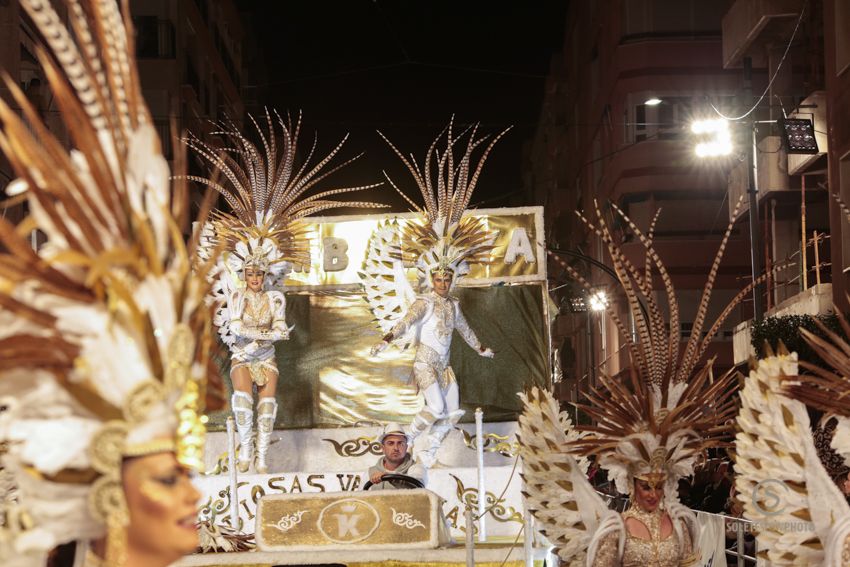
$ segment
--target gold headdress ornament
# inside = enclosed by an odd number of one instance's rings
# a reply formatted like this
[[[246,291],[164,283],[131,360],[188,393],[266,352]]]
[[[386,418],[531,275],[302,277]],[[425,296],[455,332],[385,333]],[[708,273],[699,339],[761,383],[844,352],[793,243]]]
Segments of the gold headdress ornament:
[[[6,251],[0,257],[0,393],[10,404],[0,418],[0,438],[9,444],[2,464],[16,474],[21,502],[33,520],[32,531],[12,541],[12,554],[44,551],[69,540],[99,538],[108,532],[107,563],[120,566],[128,514],[120,477],[123,458],[173,450],[183,465],[198,468],[203,461],[205,387],[210,373],[211,314],[204,304],[206,264],[195,274],[177,222],[185,211],[185,187],[169,183],[169,169],[138,82],[130,14],[121,12],[116,1],[67,1],[69,30],[48,0],[20,1],[46,44],[37,51],[75,150],[66,151],[13,80],[4,78],[24,118],[0,100],[0,147],[18,176],[7,191],[26,194],[33,218],[16,228],[0,218],[0,239]],[[37,254],[24,237],[35,226],[47,237],[46,243]]]
[[[422,168],[413,158],[408,158],[380,132],[381,137],[387,142],[411,173],[424,199],[424,208],[417,205],[401,191],[385,172],[388,181],[423,218],[421,223],[406,223],[402,237],[401,250],[405,261],[416,262],[420,283],[427,288],[431,287],[430,274],[448,274],[453,276],[453,283],[469,271],[469,263],[487,263],[497,234],[489,229],[481,219],[464,215],[485,162],[495,144],[510,128],[503,130],[490,141],[475,166],[472,161],[472,152],[490,136],[476,138],[478,124],[467,127],[459,136],[453,137],[453,119],[428,148]],[[454,146],[461,143],[467,133],[466,148],[456,163]],[[441,156],[436,147],[445,133],[446,147]]]
[[[262,150],[248,140],[231,120],[219,122],[219,131],[213,133],[221,138],[224,147],[216,148],[191,135],[185,142],[219,174],[216,180],[186,175],[186,179],[200,183],[221,193],[233,213],[217,211],[205,238],[208,243],[224,242],[228,251],[225,261],[232,270],[240,271],[249,266],[278,275],[287,272],[291,263],[309,265],[309,244],[305,229],[300,219],[329,209],[344,207],[379,208],[386,205],[364,201],[340,201],[330,198],[337,195],[375,188],[383,183],[329,189],[303,197],[333,174],[361,157],[362,153],[335,165],[329,166],[348,139],[348,134],[323,159],[311,164],[317,143],[317,137],[303,162],[299,163],[297,150],[301,127],[301,113],[294,124],[288,115],[285,121],[278,113],[265,110],[266,132],[253,116],[249,116],[262,145]]]
[[[594,207],[595,217],[592,221],[579,214],[586,225],[601,238],[609,254],[637,330],[638,340],[633,340],[614,305],[607,305],[608,312],[627,344],[631,361],[625,380],[602,375],[600,387],[591,389],[587,403],[579,406],[596,421],[593,426],[576,426],[584,435],[572,445],[577,454],[584,456],[596,455],[601,466],[610,471],[620,492],[629,492],[632,478],[641,478],[656,483],[664,480],[668,495],[679,479],[692,473],[695,458],[707,448],[721,446],[731,437],[736,407],[733,397],[736,375],[731,370],[718,379],[712,375],[713,358],[701,368],[695,370],[710,343],[731,311],[765,276],[750,284],[737,294],[707,331],[703,332],[711,292],[732,227],[727,228],[709,273],[684,353],[680,354],[679,309],[671,279],[666,268],[652,246],[652,234],[658,215],[646,235],[613,203],[612,208],[646,249],[646,264],[639,268],[630,261],[618,245],[598,205]],[[655,273],[661,278],[668,308],[663,311],[653,292],[653,277]],[[590,292],[591,284],[571,266],[559,260],[565,269]]]

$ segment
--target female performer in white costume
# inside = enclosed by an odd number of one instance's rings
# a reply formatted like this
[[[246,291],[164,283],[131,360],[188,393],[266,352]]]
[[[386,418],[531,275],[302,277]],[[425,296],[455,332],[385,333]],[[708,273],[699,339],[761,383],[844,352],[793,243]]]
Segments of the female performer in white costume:
[[[221,181],[193,176],[189,179],[210,187],[223,195],[233,213],[217,211],[215,219],[204,227],[202,233],[202,249],[207,255],[221,243],[225,248],[217,267],[208,274],[213,282],[213,299],[219,306],[214,321],[224,342],[231,351],[232,406],[240,439],[238,464],[241,471],[246,472],[254,459],[253,419],[254,387],[258,390],[256,454],[255,470],[260,473],[268,472],[267,456],[278,407],[275,395],[279,373],[275,357],[275,342],[289,339],[290,328],[285,321],[286,302],[281,285],[294,264],[310,266],[309,243],[300,219],[314,213],[337,207],[377,207],[382,205],[366,202],[343,202],[327,199],[333,195],[372,188],[381,184],[334,189],[303,197],[306,193],[353,159],[323,171],[344,144],[345,138],[322,160],[311,166],[312,151],[303,163],[297,163],[296,152],[301,125],[300,115],[295,124],[267,111],[265,117],[268,128],[266,132],[252,119],[266,152],[261,151],[241,134],[232,122],[220,124],[224,150],[212,147],[196,137],[190,137],[186,144],[221,174]]]
[[[680,356],[679,315],[678,304],[668,272],[651,245],[651,236],[645,236],[616,206],[611,206],[646,249],[646,265],[637,267],[622,252],[599,207],[592,220],[582,219],[606,246],[640,340],[635,340],[620,318],[622,314],[613,300],[606,309],[628,347],[631,363],[625,376],[601,376],[601,385],[587,394],[588,404],[578,408],[592,418],[594,424],[574,426],[549,393],[534,389],[526,399],[518,433],[528,507],[541,524],[541,529],[567,564],[595,567],[674,567],[697,564],[700,528],[693,512],[678,501],[678,480],[693,474],[694,461],[707,449],[720,446],[732,439],[736,407],[733,395],[737,375],[730,372],[718,378],[712,374],[713,359],[696,369],[726,315],[753,286],[744,289],[704,334],[703,330],[711,289],[731,230],[729,226],[711,269],[687,345]],[[619,493],[630,495],[630,508],[621,514],[609,509],[588,481],[585,472],[588,457],[594,457],[599,466],[607,470]],[[663,282],[667,308],[659,304],[653,285],[654,276]],[[590,292],[590,283],[564,262],[564,268]]]
[[[407,223],[399,234],[391,223],[380,226],[372,236],[362,274],[367,300],[385,335],[370,351],[374,357],[392,342],[402,345],[417,344],[412,377],[425,398],[425,406],[413,419],[408,432],[411,443],[420,434],[430,429],[427,447],[416,456],[427,468],[435,465],[437,449],[465,411],[460,409],[458,385],[448,359],[454,330],[481,356],[491,358],[495,353],[482,345],[463,315],[457,298],[450,295],[451,288],[469,271],[469,263],[487,263],[497,234],[486,229],[481,220],[464,214],[481,169],[491,149],[506,130],[491,140],[474,170],[471,161],[472,150],[485,140],[475,138],[477,126],[470,129],[465,151],[456,170],[453,161],[453,146],[461,142],[453,136],[451,122],[429,149],[424,166],[424,177],[415,163],[411,163],[387,140],[414,176],[425,201],[424,211],[412,203],[422,214],[422,220]],[[416,297],[402,267],[404,261],[415,261],[420,285],[426,292]],[[445,132],[447,137],[445,151],[438,160],[432,150]],[[431,181],[432,169],[436,176],[436,192]]]

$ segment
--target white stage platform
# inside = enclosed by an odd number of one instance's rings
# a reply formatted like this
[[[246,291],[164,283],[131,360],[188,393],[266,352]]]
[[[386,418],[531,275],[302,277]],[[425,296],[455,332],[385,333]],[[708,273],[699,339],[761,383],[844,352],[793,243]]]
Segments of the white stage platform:
[[[380,432],[380,427],[349,427],[343,428],[275,431],[270,452],[270,474],[260,475],[251,473],[239,475],[239,512],[243,531],[253,532],[256,504],[263,495],[300,492],[353,492],[361,490],[367,479],[365,471],[379,459],[381,447],[375,442]],[[488,513],[486,518],[487,536],[511,542],[522,528],[521,463],[516,463],[516,422],[485,423],[485,478]],[[443,510],[450,526],[452,536],[458,541],[463,541],[465,534],[464,509],[469,505],[477,510],[477,473],[474,443],[474,424],[462,424],[465,434],[453,430],[438,453],[439,465],[429,471],[428,488],[444,499]],[[226,434],[216,432],[208,435],[206,457],[208,473],[196,479],[196,484],[203,494],[201,516],[218,524],[229,525],[230,490],[227,469],[227,449]]]

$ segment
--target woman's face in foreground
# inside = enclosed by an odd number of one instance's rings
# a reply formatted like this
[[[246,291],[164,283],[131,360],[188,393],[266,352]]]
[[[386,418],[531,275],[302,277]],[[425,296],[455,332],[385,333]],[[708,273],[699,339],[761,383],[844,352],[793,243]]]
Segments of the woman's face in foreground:
[[[125,461],[122,474],[125,494],[130,516],[127,541],[129,553],[137,553],[152,557],[161,557],[168,564],[194,551],[198,545],[197,523],[197,505],[200,495],[192,483],[189,471],[179,463],[173,453],[167,452],[129,459]]]

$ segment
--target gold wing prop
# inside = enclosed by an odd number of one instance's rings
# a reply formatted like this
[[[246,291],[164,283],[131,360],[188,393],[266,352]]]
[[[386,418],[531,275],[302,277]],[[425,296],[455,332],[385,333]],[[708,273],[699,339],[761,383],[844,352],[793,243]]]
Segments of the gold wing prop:
[[[534,387],[528,395],[520,394],[524,407],[519,419],[518,439],[523,466],[524,493],[530,511],[542,526],[541,531],[557,549],[558,556],[572,566],[584,566],[587,562],[587,553],[592,541],[611,532],[623,529],[617,513],[608,509],[605,503],[586,478],[587,462],[580,463],[574,455],[575,450],[571,445],[580,438],[567,415],[559,410],[557,402],[550,393]],[[597,533],[603,522],[607,528],[605,534]]]
[[[737,421],[740,430],[736,437],[736,487],[746,518],[752,521],[757,535],[760,560],[773,565],[825,565],[825,543],[829,540],[835,521],[850,514],[850,508],[822,466],[813,442],[808,414],[803,403],[788,397],[783,393],[783,387],[792,376],[795,381],[798,373],[796,354],[780,353],[761,360],[751,372],[741,392],[742,405]]]
[[[415,292],[405,273],[400,246],[400,229],[396,220],[387,220],[380,223],[371,236],[368,245],[363,267],[359,274],[364,286],[365,298],[383,335],[388,334],[397,321],[403,317],[415,299]],[[393,343],[403,349],[415,343],[415,325]]]

